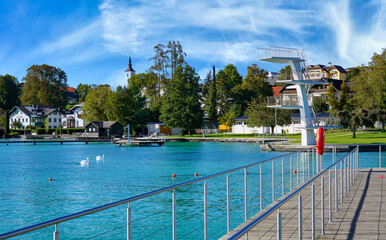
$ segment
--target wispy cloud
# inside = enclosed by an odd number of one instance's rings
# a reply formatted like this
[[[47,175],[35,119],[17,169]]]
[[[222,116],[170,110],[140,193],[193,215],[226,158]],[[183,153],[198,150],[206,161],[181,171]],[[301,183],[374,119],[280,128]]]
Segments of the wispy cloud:
[[[297,1],[274,0],[270,1],[260,0],[249,0],[245,1],[229,0],[208,1],[204,0],[191,1],[187,0],[172,1],[166,0],[155,1],[143,0],[128,3],[122,0],[106,0],[99,5],[99,16],[75,30],[41,45],[35,53],[55,57],[71,63],[86,62],[96,57],[107,58],[115,55],[126,56],[130,54],[141,60],[141,66],[136,65],[136,71],[143,72],[152,64],[146,60],[153,55],[153,46],[159,43],[166,43],[170,40],[179,40],[191,60],[203,63],[196,67],[201,76],[213,64],[224,64],[231,63],[249,65],[257,62],[257,48],[273,45],[304,48],[311,64],[332,62],[346,67],[358,65],[369,60],[373,52],[378,52],[385,47],[386,31],[386,0],[376,0],[361,3],[372,8],[372,14],[366,17],[368,26],[358,26],[355,21],[360,10],[353,8],[354,3],[349,0],[307,2],[299,5]],[[125,80],[114,66],[109,79],[120,84]]]

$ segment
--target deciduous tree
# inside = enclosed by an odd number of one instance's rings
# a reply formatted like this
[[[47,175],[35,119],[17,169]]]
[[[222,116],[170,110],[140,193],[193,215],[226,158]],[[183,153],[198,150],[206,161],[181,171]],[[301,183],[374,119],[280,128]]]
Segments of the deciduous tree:
[[[106,112],[108,105],[106,104],[109,100],[110,96],[112,92],[110,88],[106,86],[97,86],[95,87],[90,89],[88,92],[83,108],[83,112],[82,116],[84,120],[88,122],[93,121],[107,121],[108,119]]]
[[[25,82],[22,91],[21,97],[21,101],[23,105],[30,105],[34,104],[42,106],[49,106],[57,108],[64,108],[67,103],[67,98],[65,93],[67,85],[67,76],[65,72],[59,68],[54,67],[49,65],[44,64],[42,65],[33,65],[27,69],[27,75],[23,79]]]

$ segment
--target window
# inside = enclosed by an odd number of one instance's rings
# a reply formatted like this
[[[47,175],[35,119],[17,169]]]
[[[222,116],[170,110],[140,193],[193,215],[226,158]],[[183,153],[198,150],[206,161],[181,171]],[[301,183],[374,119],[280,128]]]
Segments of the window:
[[[94,133],[95,132],[95,128],[93,128]]]
[[[89,132],[93,131],[92,130],[92,128],[89,128]]]
[[[23,124],[24,122],[24,117],[22,120]]]
[[[49,118],[48,121],[51,122],[51,118]]]
[[[54,119],[53,119],[55,123],[57,119],[55,117]]]

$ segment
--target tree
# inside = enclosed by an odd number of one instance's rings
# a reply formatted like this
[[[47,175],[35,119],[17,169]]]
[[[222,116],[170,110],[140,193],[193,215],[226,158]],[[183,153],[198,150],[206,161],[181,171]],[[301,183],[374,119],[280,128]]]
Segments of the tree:
[[[327,91],[328,102],[331,108],[331,111],[339,110],[339,103],[337,97],[335,95],[335,88],[331,82],[327,90],[328,92]]]
[[[78,103],[84,102],[88,93],[88,92],[91,88],[91,85],[87,84],[82,84],[80,83],[77,88],[75,94],[78,100]]]
[[[174,73],[173,79],[170,83],[166,92],[161,109],[161,114],[160,119],[166,127],[173,128],[182,128],[190,132],[195,130],[197,128],[201,127],[203,114],[200,104],[199,89],[199,77],[193,68],[188,65],[183,66],[178,66]]]
[[[271,129],[271,133],[274,133],[274,128],[276,125],[281,126],[291,123],[291,112],[287,110],[276,109],[276,119],[275,116],[275,109],[266,107],[266,102],[261,102],[255,99],[249,104],[247,111],[247,115],[250,117],[246,120],[249,127],[260,127],[269,126]]]
[[[111,92],[107,101],[105,111],[108,121],[117,121],[124,125],[130,124],[130,126],[134,126],[130,129],[133,131],[135,127],[143,125],[147,121],[148,117],[144,108],[146,102],[146,98],[141,96],[138,87],[132,86],[128,88],[119,86],[115,92]]]
[[[57,108],[64,108],[67,103],[67,98],[65,93],[67,85],[67,77],[66,73],[59,68],[58,68],[44,64],[42,65],[33,65],[27,69],[27,75],[22,79],[25,81],[21,96],[21,101],[23,105],[30,105],[34,104],[42,106],[49,106]]]
[[[339,101],[339,110],[343,110],[344,109],[348,110],[349,108],[349,106],[347,106],[348,102],[348,89],[346,84],[344,80],[343,79],[341,86],[341,93]]]
[[[351,68],[348,72],[347,79],[349,81],[355,77],[360,74],[360,68],[358,67],[353,67],[355,68]]]
[[[386,116],[386,110],[384,109],[373,109],[369,111],[369,115],[372,122],[376,122],[377,121],[381,123],[382,125],[382,132],[386,131],[385,130]]]
[[[230,64],[228,64],[224,69],[219,71],[216,76],[216,84],[218,103],[220,115],[221,115],[228,111],[231,105],[230,103],[233,99],[231,91],[234,87],[242,83],[242,78],[240,74],[238,73],[237,69],[234,65]]]
[[[252,66],[248,66],[248,71],[247,75],[242,83],[243,84],[238,85],[232,89],[233,102],[241,106],[241,115],[243,115],[248,106],[252,99],[256,99],[260,101],[265,101],[266,96],[272,96],[273,92],[272,93],[272,88],[266,80],[267,78],[268,72],[263,69],[260,69],[256,64],[252,64]]]
[[[375,53],[368,64],[368,67],[361,66],[359,73],[354,76],[351,80],[352,84],[352,88],[355,93],[354,98],[361,108],[372,109],[376,108],[379,109],[385,109],[386,105],[386,49],[383,49],[383,52],[380,54]]]
[[[218,112],[217,105],[217,99],[216,76],[215,67],[213,64],[213,80],[211,85],[210,86],[208,100],[207,98],[208,106],[208,117],[212,118],[217,117],[217,110]]]
[[[287,67],[281,69],[280,72],[279,80],[289,80],[293,79],[292,72],[290,65],[285,66]]]
[[[321,98],[323,97],[314,97],[313,100],[312,105],[314,108],[314,110],[318,113],[323,113],[327,112],[329,108],[328,109],[328,104]]]
[[[106,110],[108,107],[107,103],[112,92],[110,88],[106,86],[97,86],[95,87],[90,89],[88,92],[83,108],[83,112],[82,116],[84,120],[88,122],[93,121],[107,121],[108,119],[106,112]]]
[[[186,53],[182,50],[182,47],[179,41],[175,42],[176,41],[169,41],[168,45],[165,47],[167,47],[166,54],[170,54],[170,57],[168,57],[170,64],[167,65],[170,67],[170,76],[172,76],[172,80],[175,69],[179,66],[181,66],[186,63],[185,62]]]
[[[371,127],[375,126],[370,116],[369,111],[365,109],[360,108],[352,111],[346,110],[337,110],[333,111],[332,115],[340,118],[344,127],[351,127],[353,132],[353,138],[356,138],[356,129],[361,126]]]
[[[5,113],[5,120],[6,134],[10,133],[9,132],[9,112],[12,108],[20,103],[19,96],[20,91],[17,85],[18,83],[16,77],[7,74],[5,75],[0,75],[0,109],[4,111]]]

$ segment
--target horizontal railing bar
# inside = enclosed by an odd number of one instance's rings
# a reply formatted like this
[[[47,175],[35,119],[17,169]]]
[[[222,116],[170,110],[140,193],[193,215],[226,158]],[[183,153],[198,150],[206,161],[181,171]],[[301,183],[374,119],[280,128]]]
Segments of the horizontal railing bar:
[[[297,189],[292,193],[287,196],[282,200],[273,206],[265,212],[260,216],[248,224],[228,239],[229,240],[231,240],[236,239],[240,237],[255,226],[256,225],[262,220],[276,210],[282,205],[288,201],[291,198],[297,194],[301,191],[316,179],[322,175],[328,170],[335,166],[350,154],[357,149],[355,147],[355,149],[348,153],[339,160],[334,163],[324,170],[312,178]]]
[[[301,152],[307,149],[311,149],[317,147],[315,146],[307,148],[295,152],[265,160],[255,163],[236,168],[196,179],[182,183],[163,188],[121,200],[86,210],[54,219],[19,229],[2,234],[0,234],[0,239],[3,239],[12,237],[26,233],[46,227],[56,224],[87,215],[107,209],[124,204],[130,202],[138,200],[158,194],[175,189],[188,185],[203,181],[212,178],[233,172],[258,165],[294,154]]]

